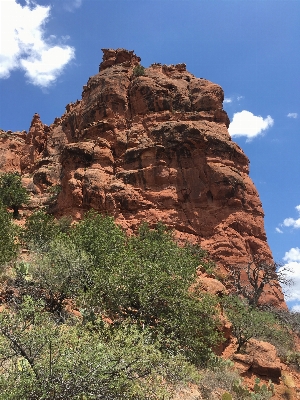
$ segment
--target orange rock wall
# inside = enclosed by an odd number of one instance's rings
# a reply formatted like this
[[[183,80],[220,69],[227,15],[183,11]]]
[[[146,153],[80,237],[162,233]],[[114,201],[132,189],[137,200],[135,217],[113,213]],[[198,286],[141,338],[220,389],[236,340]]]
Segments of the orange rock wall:
[[[265,259],[272,259],[264,228],[264,214],[257,190],[249,176],[249,160],[228,133],[229,119],[222,107],[224,96],[222,87],[205,79],[197,78],[187,71],[185,64],[167,66],[156,63],[145,69],[145,75],[136,76],[135,68],[141,60],[134,53],[121,49],[116,50],[104,49],[104,56],[98,74],[90,78],[83,88],[82,100],[67,105],[66,112],[49,127],[43,124],[36,114],[33,119],[29,133],[24,141],[23,153],[15,161],[24,175],[24,180],[33,193],[33,205],[42,204],[47,200],[47,188],[57,184],[62,188],[54,210],[57,216],[68,214],[80,219],[83,212],[91,208],[113,215],[118,223],[132,233],[143,220],[153,224],[160,221],[173,228],[178,238],[198,242],[207,249],[220,266],[245,263],[257,255]],[[10,155],[0,157],[1,168],[12,164]],[[280,291],[279,300],[284,301]]]

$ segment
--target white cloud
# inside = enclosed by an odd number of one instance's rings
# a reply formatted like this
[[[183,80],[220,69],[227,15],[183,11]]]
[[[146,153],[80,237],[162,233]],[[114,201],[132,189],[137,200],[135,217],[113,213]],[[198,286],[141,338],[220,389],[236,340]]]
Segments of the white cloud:
[[[296,113],[289,113],[288,112],[287,117],[296,119],[298,116],[298,114]]]
[[[288,301],[299,301],[300,303],[300,262],[292,261],[291,261],[279,268],[279,271],[283,271],[284,268],[285,270],[285,274],[287,278],[291,279],[292,283],[292,284],[293,285],[289,286],[282,285],[282,288]],[[288,254],[289,252],[285,253]]]
[[[64,0],[64,7],[67,11],[72,12],[76,9],[82,6],[82,0]]]
[[[287,262],[286,264],[279,268],[279,272],[284,270],[287,278],[291,279],[292,283],[291,287],[283,285],[283,290],[285,294],[288,301],[300,301],[300,248],[296,247],[286,252],[283,260]],[[300,304],[293,307],[293,311],[295,311],[294,308],[300,308]]]
[[[246,136],[249,141],[259,135],[274,124],[274,121],[271,116],[267,116],[265,119],[260,116],[256,116],[252,113],[246,110],[242,111],[234,114],[233,119],[228,129],[231,136]]]
[[[51,85],[57,78],[67,64],[74,58],[75,52],[74,48],[69,46],[52,43],[56,38],[53,34],[48,38],[44,38],[44,27],[50,15],[51,7],[38,5],[30,0],[26,0],[26,5],[22,6],[14,0],[0,0],[0,7],[1,26],[0,43],[0,78],[8,78],[13,70],[19,69],[24,70],[26,76],[32,84],[43,87]]]
[[[283,222],[284,225],[288,227],[299,228],[300,228],[300,218],[296,219],[290,218],[286,218]]]
[[[232,103],[233,99],[232,101],[232,98],[226,98],[225,96],[223,103],[227,104],[228,103]]]
[[[287,218],[283,221],[283,225],[288,227],[292,227],[298,229],[296,228],[300,228],[300,217],[297,219],[291,218]],[[299,213],[300,215],[300,205],[299,205],[295,207],[296,209]]]
[[[277,233],[283,233],[283,231],[278,227],[275,228],[275,229]]]
[[[300,248],[296,247],[295,248],[291,248],[288,252],[286,252],[284,257],[283,258],[284,261],[291,262],[300,262]]]

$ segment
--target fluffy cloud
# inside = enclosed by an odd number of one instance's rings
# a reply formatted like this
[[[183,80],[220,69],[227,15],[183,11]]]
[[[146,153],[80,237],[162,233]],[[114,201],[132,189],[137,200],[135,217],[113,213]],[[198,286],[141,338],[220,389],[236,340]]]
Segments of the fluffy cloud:
[[[293,283],[291,287],[285,286],[283,284],[283,289],[286,295],[288,301],[300,301],[300,250],[297,246],[296,248],[292,248],[287,252],[285,254],[283,260],[287,262],[284,266],[279,269],[280,270],[284,269],[287,277],[292,280]],[[293,307],[295,308],[299,308],[300,304]]]
[[[249,141],[259,135],[274,124],[274,121],[271,116],[267,116],[265,119],[260,116],[256,116],[252,113],[246,110],[242,111],[234,114],[233,119],[229,127],[229,132],[232,137],[237,136],[246,136]]]
[[[296,113],[289,113],[288,112],[287,117],[296,119],[298,116],[298,114]]]
[[[26,5],[22,6],[14,0],[0,1],[1,29],[2,33],[0,36],[0,78],[8,78],[13,70],[20,69],[24,71],[27,78],[33,84],[42,87],[47,87],[55,81],[64,68],[74,57],[75,53],[74,48],[65,45],[52,43],[56,36],[44,38],[44,26],[50,14],[51,7],[38,5],[30,0],[26,0]]]
[[[288,227],[292,227],[298,229],[296,228],[300,228],[300,217],[297,219],[291,218],[287,218],[283,221],[283,225]],[[299,214],[300,214],[300,205],[299,205],[295,207]]]
[[[283,260],[289,262],[300,262],[300,248],[296,247],[297,248],[292,248],[287,252],[286,252],[284,257]]]
[[[228,103],[232,103],[232,98],[226,98],[225,96],[223,103],[227,104]]]

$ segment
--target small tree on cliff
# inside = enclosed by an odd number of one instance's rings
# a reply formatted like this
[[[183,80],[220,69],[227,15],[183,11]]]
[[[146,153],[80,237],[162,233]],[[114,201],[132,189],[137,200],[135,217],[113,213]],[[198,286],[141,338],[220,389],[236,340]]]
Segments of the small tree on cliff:
[[[27,204],[29,200],[29,196],[26,190],[22,185],[21,180],[21,176],[17,173],[13,173],[9,172],[3,174],[0,178],[0,202],[6,207],[13,208],[13,217],[18,219],[19,215],[19,209],[23,204]]]
[[[242,295],[249,303],[252,307],[257,307],[260,298],[262,294],[266,289],[266,286],[273,287],[278,286],[278,283],[285,286],[291,285],[292,281],[287,276],[288,269],[285,267],[277,263],[270,263],[264,260],[256,259],[250,262],[246,265],[238,266],[231,266],[228,272],[228,281],[233,285],[236,295]]]

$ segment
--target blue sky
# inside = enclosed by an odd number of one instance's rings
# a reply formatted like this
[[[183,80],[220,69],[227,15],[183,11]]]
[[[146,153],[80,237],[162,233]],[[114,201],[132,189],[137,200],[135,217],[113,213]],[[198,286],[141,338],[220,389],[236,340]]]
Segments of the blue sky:
[[[35,0],[0,0],[0,128],[7,130],[28,130],[34,112],[40,113],[43,122],[49,124],[64,112],[66,104],[81,98],[82,87],[91,76],[97,73],[102,57],[101,48],[125,48],[133,51],[142,58],[142,64],[146,67],[154,62],[173,64],[183,62],[187,64],[187,69],[197,77],[203,77],[221,85],[225,92],[224,107],[231,119],[230,132],[233,138],[242,148],[250,160],[250,173],[259,192],[265,213],[265,225],[269,243],[276,261],[289,265],[295,284],[291,289],[291,307],[296,305],[300,312],[300,187],[299,183],[300,163],[300,34],[300,0]]]

